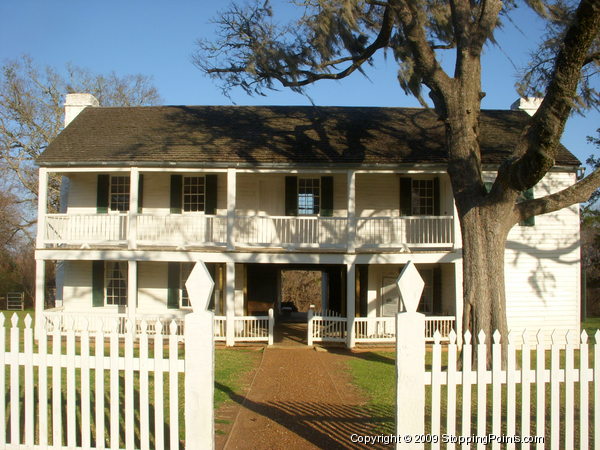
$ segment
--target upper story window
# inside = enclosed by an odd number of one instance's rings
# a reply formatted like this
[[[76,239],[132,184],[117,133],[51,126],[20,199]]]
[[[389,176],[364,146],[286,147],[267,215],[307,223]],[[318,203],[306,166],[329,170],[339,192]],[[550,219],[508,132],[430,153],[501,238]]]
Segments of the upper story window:
[[[205,176],[185,176],[183,179],[183,211],[190,212],[197,212],[205,210]]]
[[[403,216],[425,216],[440,215],[440,187],[439,178],[420,178],[400,177],[400,214]]]
[[[285,213],[287,216],[308,215],[332,216],[334,209],[334,176],[309,177],[285,176]]]
[[[411,194],[412,200],[412,215],[434,215],[434,184],[433,180],[412,179],[412,190]]]
[[[203,212],[206,214],[217,214],[217,200],[218,178],[216,174],[197,175],[185,176],[178,174],[173,174],[170,178],[170,211],[174,214],[179,214],[183,212]]]
[[[99,174],[97,178],[97,213],[106,213],[110,211],[114,211],[118,212],[129,211],[130,203],[130,177],[127,175],[119,175]]]
[[[317,215],[320,211],[320,178],[298,178],[298,215]]]
[[[110,176],[110,183],[109,208],[112,211],[128,211],[130,202],[130,176]]]
[[[107,261],[105,271],[105,297],[106,305],[113,305],[122,306],[127,304],[127,272],[128,274],[127,262]]]

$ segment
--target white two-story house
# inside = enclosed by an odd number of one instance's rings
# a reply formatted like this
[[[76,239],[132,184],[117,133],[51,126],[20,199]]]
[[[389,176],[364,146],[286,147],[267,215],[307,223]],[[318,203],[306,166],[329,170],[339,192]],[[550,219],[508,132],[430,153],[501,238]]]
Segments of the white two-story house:
[[[432,111],[417,108],[179,106],[103,108],[88,94],[67,95],[66,127],[39,158],[39,213],[36,257],[37,277],[36,318],[42,324],[46,263],[57,262],[57,296],[60,313],[91,317],[120,314],[133,319],[152,316],[181,317],[190,307],[183,283],[196,260],[205,262],[215,281],[212,308],[229,323],[236,317],[259,315],[271,308],[281,312],[281,273],[288,269],[321,271],[322,295],[319,306],[345,319],[348,344],[353,345],[352,331],[358,318],[392,317],[400,305],[394,283],[405,262],[412,260],[426,282],[420,309],[428,315],[447,319],[460,334],[462,309],[462,264],[460,231],[446,168],[443,126]],[[579,330],[579,227],[577,205],[514,227],[505,252],[509,327],[513,329],[536,328]],[[481,145],[486,174],[490,181],[529,118],[520,110],[488,110],[481,113]],[[528,194],[536,196],[562,189],[575,181],[579,161],[562,147],[554,169]],[[47,191],[61,180],[61,212],[48,214]],[[224,334],[235,333],[231,324],[223,329]]]

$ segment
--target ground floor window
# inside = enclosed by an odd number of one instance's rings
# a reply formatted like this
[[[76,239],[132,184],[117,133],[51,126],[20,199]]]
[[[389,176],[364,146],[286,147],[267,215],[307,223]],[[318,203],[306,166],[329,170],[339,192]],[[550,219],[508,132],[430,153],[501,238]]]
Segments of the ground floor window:
[[[106,263],[105,276],[105,297],[107,305],[115,305],[119,306],[127,304],[127,292],[128,288],[127,283],[127,270],[128,272],[127,262],[120,262],[108,261]]]

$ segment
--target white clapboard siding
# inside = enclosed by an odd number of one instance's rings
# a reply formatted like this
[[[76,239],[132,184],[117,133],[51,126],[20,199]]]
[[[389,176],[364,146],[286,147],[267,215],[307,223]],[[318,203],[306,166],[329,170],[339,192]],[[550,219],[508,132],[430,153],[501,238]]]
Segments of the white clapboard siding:
[[[0,382],[4,382],[8,389],[7,396],[0,396],[0,448],[47,448],[48,444],[56,448],[86,448],[145,449],[179,448],[179,443],[185,439],[179,432],[181,403],[183,386],[179,379],[185,368],[184,360],[179,357],[180,338],[178,334],[178,324],[173,320],[167,327],[157,326],[156,335],[149,335],[147,325],[144,320],[138,330],[139,340],[134,339],[135,324],[127,320],[125,326],[125,338],[121,339],[118,320],[90,332],[86,329],[76,334],[74,330],[63,332],[57,328],[50,334],[42,333],[36,344],[33,338],[32,319],[28,315],[20,328],[17,315],[12,316],[8,343],[6,339],[5,317],[0,313]],[[156,422],[155,429],[150,429],[149,410],[154,410]],[[155,387],[154,399],[149,397],[149,380],[151,376]],[[153,355],[149,355],[150,340],[154,340]],[[169,390],[164,389],[164,377],[169,379]],[[105,406],[109,408],[108,424],[105,419]],[[169,356],[166,362],[163,356],[165,350]],[[168,404],[168,414],[163,413]],[[168,436],[163,432],[168,428]]]

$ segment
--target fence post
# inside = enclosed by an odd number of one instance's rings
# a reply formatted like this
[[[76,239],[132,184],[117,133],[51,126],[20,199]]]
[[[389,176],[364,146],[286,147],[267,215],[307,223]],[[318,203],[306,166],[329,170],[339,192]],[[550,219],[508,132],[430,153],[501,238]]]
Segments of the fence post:
[[[308,319],[307,334],[307,342],[308,346],[312,346],[313,344],[313,323],[314,309],[311,307],[308,312],[307,319]]]
[[[397,384],[396,413],[396,434],[399,440],[396,448],[424,448],[423,444],[418,444],[414,442],[415,435],[424,433],[425,392],[424,383],[425,357],[425,317],[422,313],[411,312],[397,313],[396,324],[396,380]]]
[[[274,339],[274,312],[272,307],[268,311],[269,322],[268,323],[268,345],[273,345]]]
[[[186,314],[184,327],[185,341],[185,439],[187,449],[214,449],[214,363],[213,340],[213,313],[209,311]]]
[[[425,391],[424,382],[425,360],[425,315],[416,312],[424,286],[424,282],[413,263],[409,260],[396,280],[405,311],[396,315],[396,382],[397,386],[396,407],[396,435],[398,439],[396,447],[401,448],[420,449],[424,448],[424,442],[416,443],[415,437],[424,433]]]

